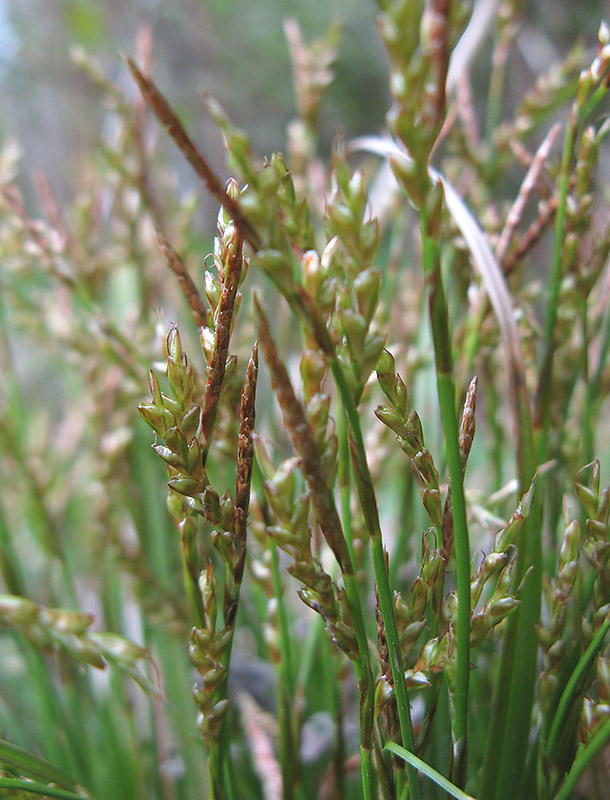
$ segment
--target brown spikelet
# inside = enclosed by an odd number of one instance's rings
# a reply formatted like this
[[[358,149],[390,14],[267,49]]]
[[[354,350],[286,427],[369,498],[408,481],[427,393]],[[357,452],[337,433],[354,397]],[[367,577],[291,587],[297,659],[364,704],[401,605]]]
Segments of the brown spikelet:
[[[234,580],[237,586],[242,582],[246,551],[246,530],[250,496],[251,477],[253,462],[254,449],[252,435],[255,419],[255,401],[258,372],[258,343],[255,343],[252,352],[243,384],[241,397],[237,471],[234,511],[234,527],[236,554],[234,569]]]
[[[225,190],[221,182],[211,168],[203,155],[190,137],[179,119],[163,95],[149,77],[145,76],[131,58],[126,57],[126,62],[144,98],[159,120],[165,127],[173,140],[204,184],[206,189],[228,213],[242,233],[243,236],[255,250],[260,249],[260,239],[241,211],[239,205]]]
[[[375,585],[375,612],[377,627],[377,634],[379,657],[382,674],[388,682],[390,686],[394,687],[394,683],[390,664],[390,659],[385,628],[379,602],[379,596],[377,584]]]
[[[459,434],[459,446],[462,457],[463,468],[465,468],[466,464],[472,445],[475,433],[476,425],[475,417],[478,382],[476,374],[470,382],[467,392],[463,410]]]
[[[303,408],[295,394],[286,368],[280,359],[271,334],[265,314],[255,296],[254,301],[259,321],[258,332],[259,342],[270,371],[273,388],[281,408],[292,443],[301,459],[302,467],[310,490],[312,503],[318,523],[327,542],[334,554],[343,573],[353,574],[353,567],[333,497],[326,481],[312,433]]]
[[[560,124],[556,123],[550,130],[534,156],[519,191],[518,195],[507,216],[506,223],[496,247],[496,257],[499,263],[503,263],[511,241],[531,196],[536,187],[540,181],[541,175],[547,164],[549,156],[560,130]]]
[[[553,223],[558,204],[558,199],[556,195],[543,203],[538,217],[533,221],[525,233],[517,243],[514,249],[507,255],[502,264],[503,272],[508,275],[515,267],[533,248],[540,239],[549,226]]]
[[[431,61],[429,87],[426,108],[428,118],[427,122],[432,127],[440,129],[445,116],[446,106],[446,80],[449,63],[448,27],[450,0],[432,0],[427,11],[427,24],[429,36],[429,52]]]
[[[459,446],[462,458],[462,467],[465,471],[467,461],[472,445],[475,433],[475,417],[478,380],[476,374],[470,382],[467,392],[462,415],[459,433]],[[442,553],[444,567],[447,568],[454,540],[453,516],[451,498],[451,492],[449,489],[443,510],[442,529],[443,546]]]
[[[198,327],[206,327],[209,323],[209,313],[200,294],[185,265],[182,259],[169,243],[161,231],[157,230],[156,232],[158,243],[163,254],[170,269],[176,277],[183,293],[192,311],[195,322]]]
[[[243,264],[242,251],[243,238],[240,231],[236,230],[228,246],[229,254],[228,261],[222,285],[220,300],[217,312],[214,349],[210,363],[207,378],[204,403],[201,420],[201,431],[204,446],[208,448],[215,423],[218,405],[224,377],[229,346],[235,301]]]

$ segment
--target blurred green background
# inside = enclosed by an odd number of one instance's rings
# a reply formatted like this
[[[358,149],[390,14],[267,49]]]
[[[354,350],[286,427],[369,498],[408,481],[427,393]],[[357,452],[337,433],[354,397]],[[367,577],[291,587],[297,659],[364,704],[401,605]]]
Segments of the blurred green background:
[[[138,26],[150,26],[153,38],[153,74],[160,88],[168,95],[210,157],[221,169],[222,147],[218,133],[205,114],[198,92],[203,88],[221,99],[235,122],[250,133],[255,149],[263,155],[284,147],[284,128],[294,112],[289,56],[281,21],[291,15],[299,21],[306,40],[322,34],[333,19],[340,18],[343,28],[335,81],[325,99],[321,123],[322,148],[328,148],[338,133],[348,136],[380,132],[389,101],[385,58],[375,30],[376,3],[371,0],[264,0],[257,2],[235,0],[0,0],[0,138],[13,137],[19,141],[27,168],[42,167],[59,197],[68,201],[79,155],[90,149],[104,127],[105,110],[100,95],[69,57],[70,45],[79,44],[101,61],[105,70],[135,96],[135,90],[120,57],[122,52],[134,53]],[[595,42],[599,21],[609,10],[605,0],[531,0],[522,4],[526,18],[517,53],[512,56],[510,84],[518,98],[531,83],[534,75],[567,51],[580,34],[588,44]],[[175,153],[171,153],[182,179],[195,186],[195,181]],[[478,61],[482,81],[487,73],[488,60],[484,52]],[[476,72],[472,82],[477,91]]]

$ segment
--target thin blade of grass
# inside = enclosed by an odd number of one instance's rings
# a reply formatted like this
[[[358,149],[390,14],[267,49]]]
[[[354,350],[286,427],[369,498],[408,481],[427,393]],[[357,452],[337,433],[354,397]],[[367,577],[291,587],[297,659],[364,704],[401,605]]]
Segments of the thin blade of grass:
[[[397,744],[393,742],[387,742],[384,747],[385,750],[389,750],[407,763],[412,766],[457,800],[475,800],[475,798],[458,788],[447,779],[427,764],[412,753]]]
[[[5,789],[39,795],[42,795],[49,798],[57,798],[57,800],[90,800],[89,796],[42,784],[18,779],[4,778],[0,778],[0,789]]]
[[[48,761],[26,750],[3,739],[0,739],[0,764],[25,776],[42,781],[53,782],[65,788],[74,788],[78,782],[60,768]]]
[[[593,759],[601,753],[607,745],[610,740],[610,719],[607,719],[604,723],[600,724],[590,740],[579,752],[569,772],[555,797],[555,800],[570,800],[575,789],[582,775]]]
[[[571,709],[578,695],[583,691],[583,687],[587,684],[586,677],[592,668],[595,658],[602,648],[606,636],[610,628],[610,618],[606,619],[593,637],[589,645],[579,660],[568,682],[560,699],[557,709],[549,734],[547,748],[547,753],[552,761],[556,757],[558,748],[561,742],[561,736]]]

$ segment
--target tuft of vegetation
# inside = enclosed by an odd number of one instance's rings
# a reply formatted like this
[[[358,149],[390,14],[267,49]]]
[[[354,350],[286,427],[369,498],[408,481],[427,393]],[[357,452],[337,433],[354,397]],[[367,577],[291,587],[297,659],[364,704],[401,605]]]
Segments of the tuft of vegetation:
[[[297,115],[288,127],[286,153],[259,158],[214,97],[203,98],[224,139],[230,179],[225,185],[150,76],[151,41],[142,33],[137,56],[125,60],[141,94],[133,102],[79,49],[74,58],[105,97],[116,135],[100,139],[71,208],[60,208],[43,174],[35,179],[42,220],[32,216],[19,188],[18,152],[9,142],[0,156],[0,308],[2,493],[0,497],[0,787],[6,797],[157,800],[308,798],[542,800],[605,796],[604,757],[610,744],[610,491],[602,482],[608,450],[610,225],[600,162],[609,125],[610,31],[603,22],[592,52],[579,46],[537,79],[513,111],[505,103],[512,51],[520,38],[520,4],[432,0],[379,0],[378,28],[388,56],[391,99],[385,133],[337,143],[328,164],[318,154],[318,122],[340,42],[338,25],[308,45],[294,19],[284,24],[292,61]],[[194,195],[181,193],[156,147],[160,123],[219,208],[215,238],[206,246]],[[487,100],[475,103],[469,79],[479,60],[490,64]],[[492,31],[492,53],[478,54]]]

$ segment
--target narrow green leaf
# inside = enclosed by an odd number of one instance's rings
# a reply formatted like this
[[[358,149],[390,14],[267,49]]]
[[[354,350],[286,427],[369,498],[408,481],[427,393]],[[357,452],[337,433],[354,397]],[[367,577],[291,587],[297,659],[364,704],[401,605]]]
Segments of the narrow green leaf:
[[[458,788],[447,779],[427,764],[412,753],[397,744],[393,742],[387,742],[384,747],[385,750],[389,750],[407,763],[415,768],[435,783],[442,789],[458,800],[475,800],[475,798]]]
[[[91,800],[88,796],[44,784],[31,782],[19,779],[5,778],[0,778],[0,789],[4,788],[15,791],[19,790],[23,792],[44,796],[50,798],[56,798],[59,800]]]
[[[571,768],[557,794],[554,800],[570,800],[575,789],[583,773],[595,757],[599,755],[607,745],[610,740],[610,720],[606,720],[605,722],[601,723],[589,741],[579,752]]]
[[[0,764],[11,770],[17,771],[20,775],[39,780],[57,783],[64,787],[75,787],[76,781],[55,765],[36,755],[5,740],[0,739]]]
[[[610,618],[607,617],[593,637],[588,647],[579,660],[567,684],[559,702],[549,735],[547,747],[547,753],[551,760],[555,761],[561,739],[561,735],[565,727],[567,719],[576,699],[583,694],[586,687],[586,678],[592,667],[597,654],[601,651],[606,636],[610,628]]]

